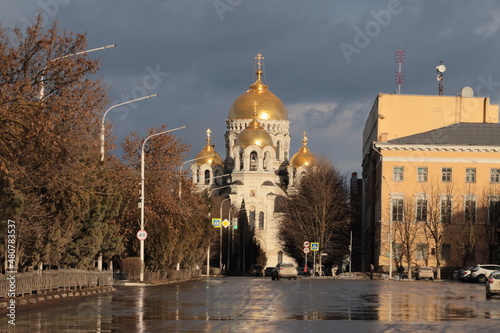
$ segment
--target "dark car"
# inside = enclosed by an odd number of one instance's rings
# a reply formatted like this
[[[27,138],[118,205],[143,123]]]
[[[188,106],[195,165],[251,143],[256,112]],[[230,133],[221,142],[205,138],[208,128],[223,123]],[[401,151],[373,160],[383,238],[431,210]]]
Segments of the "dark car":
[[[272,272],[274,268],[275,267],[266,267],[266,269],[264,271],[264,276],[272,276]]]
[[[261,265],[253,264],[250,267],[250,274],[254,276],[263,276],[263,269]]]

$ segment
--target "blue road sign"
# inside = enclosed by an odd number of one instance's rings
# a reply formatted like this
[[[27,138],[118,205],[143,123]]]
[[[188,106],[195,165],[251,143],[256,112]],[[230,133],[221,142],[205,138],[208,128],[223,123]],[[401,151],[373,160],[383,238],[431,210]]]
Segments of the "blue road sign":
[[[312,242],[310,243],[311,247],[311,250],[314,251],[318,251],[319,249],[319,242]]]
[[[213,227],[217,227],[220,228],[221,226],[221,218],[212,218],[212,223]]]

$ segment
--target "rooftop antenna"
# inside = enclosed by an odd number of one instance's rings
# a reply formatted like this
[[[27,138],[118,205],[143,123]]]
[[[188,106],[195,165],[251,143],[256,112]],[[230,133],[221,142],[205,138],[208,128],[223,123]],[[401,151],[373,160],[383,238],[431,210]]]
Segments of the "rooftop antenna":
[[[405,51],[403,50],[397,50],[396,53],[396,64],[398,64],[398,71],[396,71],[396,77],[395,82],[397,86],[397,90],[396,92],[397,94],[401,94],[401,86],[404,82],[404,73],[402,70],[402,64],[404,63],[405,59]]]
[[[443,61],[440,61],[440,63],[437,67],[436,65],[436,72],[438,73],[436,78],[438,82],[438,95],[443,95],[443,87],[442,82],[443,78],[443,74],[446,70],[446,66],[443,63]]]

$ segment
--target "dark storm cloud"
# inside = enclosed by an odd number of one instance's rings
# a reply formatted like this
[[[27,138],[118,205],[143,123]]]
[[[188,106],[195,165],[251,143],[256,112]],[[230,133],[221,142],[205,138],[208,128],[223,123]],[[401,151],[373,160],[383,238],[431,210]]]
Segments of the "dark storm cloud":
[[[326,155],[345,171],[358,171],[361,163],[361,135],[367,113],[378,93],[391,93],[395,91],[395,51],[400,48],[406,50],[405,79],[401,92],[411,94],[438,94],[435,67],[442,59],[448,67],[444,80],[445,94],[453,95],[465,85],[473,87],[480,96],[491,96],[493,104],[500,102],[500,68],[497,61],[500,47],[500,6],[497,1],[366,0],[352,1],[247,0],[167,1],[74,1],[70,0],[20,1],[7,0],[2,15],[3,24],[23,26],[40,10],[50,22],[57,20],[61,29],[78,32],[87,31],[89,48],[116,43],[119,47],[91,55],[101,58],[101,75],[109,87],[112,104],[142,94],[159,93],[157,97],[117,110],[108,119],[114,126],[114,133],[120,141],[129,132],[136,131],[144,136],[147,128],[165,123],[172,127],[188,124],[189,128],[175,133],[186,143],[192,145],[191,159],[205,144],[205,129],[211,128],[217,151],[224,156],[225,121],[232,102],[255,81],[254,58],[258,52],[264,54],[265,78],[271,90],[287,105],[291,122],[292,155],[301,147],[303,131],[307,131],[308,145],[313,152]]]

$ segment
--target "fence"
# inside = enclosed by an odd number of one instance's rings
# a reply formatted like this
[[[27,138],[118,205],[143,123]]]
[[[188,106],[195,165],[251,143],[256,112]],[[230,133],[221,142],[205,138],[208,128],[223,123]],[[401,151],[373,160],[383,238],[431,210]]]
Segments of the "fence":
[[[89,271],[73,269],[61,269],[57,270],[37,271],[4,275],[0,273],[0,298],[6,298],[11,286],[11,280],[7,279],[12,275],[16,276],[13,280],[15,283],[15,295],[34,294],[40,294],[52,291],[68,289],[75,289],[90,288],[100,286],[110,286],[113,282],[112,271]]]

